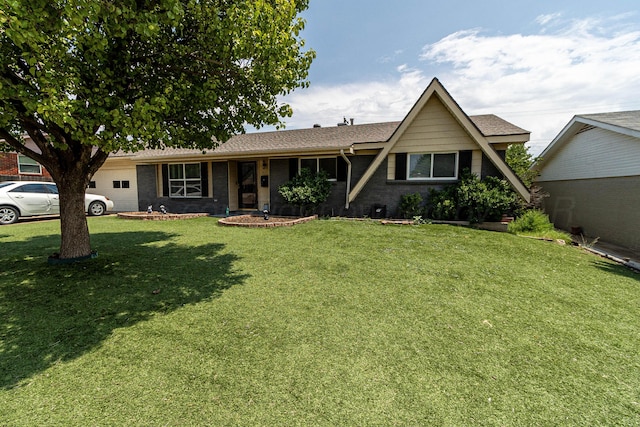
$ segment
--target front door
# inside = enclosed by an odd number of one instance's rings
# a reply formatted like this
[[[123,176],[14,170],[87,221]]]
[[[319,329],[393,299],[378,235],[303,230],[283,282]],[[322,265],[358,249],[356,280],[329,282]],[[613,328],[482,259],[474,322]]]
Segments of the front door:
[[[257,194],[256,162],[238,162],[238,172],[239,192],[238,196],[239,202],[239,207],[242,209],[257,209],[258,205]]]

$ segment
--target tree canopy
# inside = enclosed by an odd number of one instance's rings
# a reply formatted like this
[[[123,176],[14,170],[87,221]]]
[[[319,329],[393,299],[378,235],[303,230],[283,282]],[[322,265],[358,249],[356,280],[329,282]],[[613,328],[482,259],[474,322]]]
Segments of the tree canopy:
[[[531,166],[539,159],[531,154],[528,147],[523,144],[511,144],[506,151],[506,162],[527,187],[531,187],[535,178],[537,177],[537,171],[531,169]]]
[[[283,118],[291,115],[291,108],[279,101],[278,96],[307,85],[307,73],[315,54],[312,50],[304,50],[304,41],[299,37],[305,22],[298,16],[308,5],[308,0],[0,0],[0,135],[6,147],[35,159],[49,170],[60,191],[62,244],[62,257],[85,255],[89,252],[88,232],[81,230],[76,235],[68,228],[87,227],[78,222],[82,211],[78,199],[92,176],[112,152],[169,147],[206,148],[224,141],[234,134],[243,132],[245,126],[282,125]],[[86,241],[77,249],[65,244],[65,236]],[[26,134],[38,148],[33,150],[25,145]],[[64,223],[67,216],[72,219],[70,224]]]

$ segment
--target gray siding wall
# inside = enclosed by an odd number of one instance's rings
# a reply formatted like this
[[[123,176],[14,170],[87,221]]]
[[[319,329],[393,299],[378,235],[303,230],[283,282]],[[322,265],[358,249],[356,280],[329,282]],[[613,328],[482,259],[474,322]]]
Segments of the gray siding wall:
[[[543,159],[540,181],[547,181],[632,176],[640,175],[640,163],[637,159],[640,155],[640,139],[599,128],[595,128],[576,135],[566,142],[558,152],[548,159]]]
[[[629,177],[559,181],[537,182],[550,197],[544,200],[544,209],[556,227],[569,231],[573,227],[582,227],[585,235],[593,238],[598,237],[602,240],[635,250],[640,250],[640,223],[639,219],[640,205],[640,176]]]

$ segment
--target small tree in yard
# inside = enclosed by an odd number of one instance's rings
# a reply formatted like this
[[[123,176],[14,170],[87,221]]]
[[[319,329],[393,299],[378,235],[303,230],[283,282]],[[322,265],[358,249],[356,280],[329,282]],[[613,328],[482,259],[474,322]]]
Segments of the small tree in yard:
[[[538,173],[536,170],[532,170],[531,167],[540,158],[535,157],[529,152],[529,148],[522,144],[512,144],[507,148],[505,160],[506,162],[527,187],[531,187],[535,178],[536,178]]]
[[[308,7],[308,0],[157,0],[153,1],[89,0],[5,0],[0,10],[0,139],[0,149],[14,150],[36,160],[49,170],[60,191],[61,258],[81,257],[91,254],[90,239],[84,209],[84,192],[91,178],[111,153],[121,150],[131,152],[147,148],[181,147],[202,149],[214,147],[234,134],[243,132],[245,124],[260,127],[265,124],[280,126],[283,118],[291,115],[290,106],[278,102],[277,96],[307,85],[306,77],[315,52],[303,51],[304,41],[298,37],[305,24],[297,15]],[[37,151],[25,146],[24,133],[34,141]]]
[[[322,171],[316,174],[311,172],[308,168],[303,168],[298,175],[278,188],[279,193],[285,200],[289,204],[299,207],[301,216],[313,210],[320,204],[327,200],[331,190],[331,184],[328,179],[326,172]]]

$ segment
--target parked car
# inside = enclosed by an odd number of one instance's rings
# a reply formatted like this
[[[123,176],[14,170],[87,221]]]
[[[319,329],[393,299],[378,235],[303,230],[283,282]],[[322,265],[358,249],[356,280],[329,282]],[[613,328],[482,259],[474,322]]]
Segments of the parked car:
[[[26,217],[42,215],[55,215],[60,213],[59,196],[56,184],[51,182],[23,181],[0,182],[0,224],[10,224],[15,222],[21,217]],[[99,216],[114,208],[114,203],[105,196],[92,194],[85,194],[85,209],[88,215]]]

